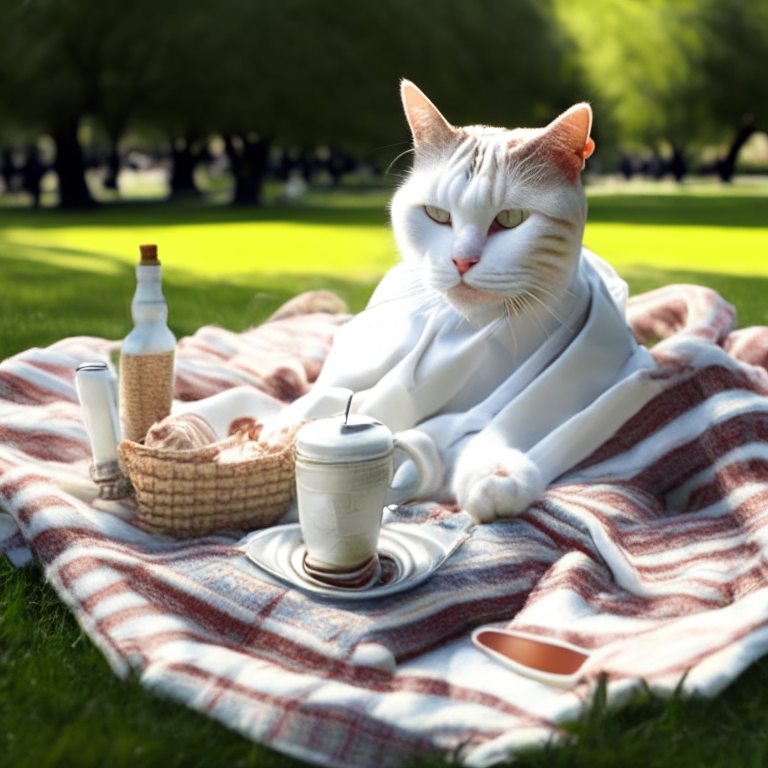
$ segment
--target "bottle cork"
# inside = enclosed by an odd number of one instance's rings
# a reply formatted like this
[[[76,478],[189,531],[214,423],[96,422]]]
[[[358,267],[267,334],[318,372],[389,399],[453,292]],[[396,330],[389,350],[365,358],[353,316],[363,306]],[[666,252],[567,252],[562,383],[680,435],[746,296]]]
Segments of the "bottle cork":
[[[139,245],[141,257],[140,264],[159,265],[160,263],[157,253],[158,249],[156,244]]]

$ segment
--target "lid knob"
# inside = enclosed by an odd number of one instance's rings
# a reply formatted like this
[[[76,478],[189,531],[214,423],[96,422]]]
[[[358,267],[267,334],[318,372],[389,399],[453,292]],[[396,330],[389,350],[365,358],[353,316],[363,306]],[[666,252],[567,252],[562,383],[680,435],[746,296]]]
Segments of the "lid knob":
[[[383,424],[368,416],[357,414],[345,416],[336,416],[312,421],[302,427],[297,436],[297,449],[299,457],[306,460],[327,463],[339,463],[363,461],[388,455],[393,449],[393,437],[391,431]]]

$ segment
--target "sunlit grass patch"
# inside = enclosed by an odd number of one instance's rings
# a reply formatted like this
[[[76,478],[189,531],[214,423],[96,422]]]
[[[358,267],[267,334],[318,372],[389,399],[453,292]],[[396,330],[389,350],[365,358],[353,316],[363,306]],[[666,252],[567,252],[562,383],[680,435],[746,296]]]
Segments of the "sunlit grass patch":
[[[633,225],[622,223],[590,223],[587,228],[584,240],[586,246],[607,260],[620,272],[626,265],[645,265],[651,268],[674,270],[689,270],[701,273],[768,276],[768,230],[746,227],[720,227],[681,225]]]
[[[2,236],[7,243],[30,248],[27,257],[65,267],[73,255],[63,255],[62,250],[76,250],[82,253],[115,258],[131,263],[137,260],[138,244],[150,242],[157,243],[163,264],[169,269],[182,269],[200,276],[244,275],[250,273],[306,273],[353,276],[363,279],[379,275],[395,262],[395,249],[391,235],[385,226],[330,224],[296,221],[262,221],[176,224],[154,224],[150,226],[88,225],[51,227],[44,229],[17,227],[6,229]],[[80,263],[72,266],[82,268],[90,262],[80,257]]]

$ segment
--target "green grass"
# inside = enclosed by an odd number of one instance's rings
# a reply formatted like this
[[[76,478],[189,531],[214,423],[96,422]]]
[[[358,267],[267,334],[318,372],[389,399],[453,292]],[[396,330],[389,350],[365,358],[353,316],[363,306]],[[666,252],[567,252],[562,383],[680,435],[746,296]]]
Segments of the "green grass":
[[[197,206],[122,205],[76,214],[0,207],[0,358],[71,335],[88,334],[120,339],[130,328],[129,305],[134,283],[132,268],[140,242],[158,242],[164,264],[172,327],[179,337],[214,322],[237,331],[258,323],[291,295],[313,288],[333,288],[357,310],[363,306],[379,275],[396,259],[385,215],[386,193],[316,195],[310,205],[259,210],[235,210]],[[135,680],[119,681],[34,566],[18,571],[0,558],[0,766],[31,768],[39,766],[293,766],[299,763],[251,743],[211,721],[144,690]],[[704,283],[717,289],[738,308],[743,325],[768,323],[768,187],[728,187],[631,186],[591,190],[586,244],[619,268],[635,293],[672,282]],[[768,661],[760,661],[714,701],[663,700],[645,695],[617,712],[598,705],[568,729],[578,740],[525,753],[517,764],[523,767],[765,765],[768,758]]]

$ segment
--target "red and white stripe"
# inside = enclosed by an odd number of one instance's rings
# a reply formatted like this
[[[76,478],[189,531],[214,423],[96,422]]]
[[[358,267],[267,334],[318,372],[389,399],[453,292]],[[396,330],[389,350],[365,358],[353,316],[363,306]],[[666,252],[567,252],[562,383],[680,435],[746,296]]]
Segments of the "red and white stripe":
[[[661,384],[657,395],[520,517],[475,528],[468,542],[428,581],[410,592],[355,605],[315,599],[263,577],[244,557],[244,543],[221,535],[183,542],[144,533],[133,526],[131,502],[97,502],[87,475],[89,447],[73,385],[74,368],[85,360],[108,359],[115,343],[80,337],[16,356],[0,363],[0,548],[20,563],[28,546],[45,567],[49,579],[120,676],[134,669],[144,682],[258,741],[307,760],[331,766],[400,766],[416,755],[458,752],[466,765],[487,766],[522,747],[557,737],[558,723],[579,715],[597,678],[608,675],[610,697],[624,697],[641,684],[669,691],[685,676],[684,689],[714,695],[768,648],[768,381],[768,328],[732,332],[734,310],[709,289],[675,285],[630,300],[629,317],[638,339],[664,338],[652,351],[660,367],[648,375]],[[190,401],[247,383],[287,402],[306,391],[317,376],[342,317],[318,314],[281,319],[240,334],[209,326],[179,343],[176,397]],[[593,649],[579,689],[558,692],[502,669],[470,646],[469,629],[486,622],[498,622]],[[415,505],[401,511],[413,524],[467,526],[466,515],[449,506]]]

